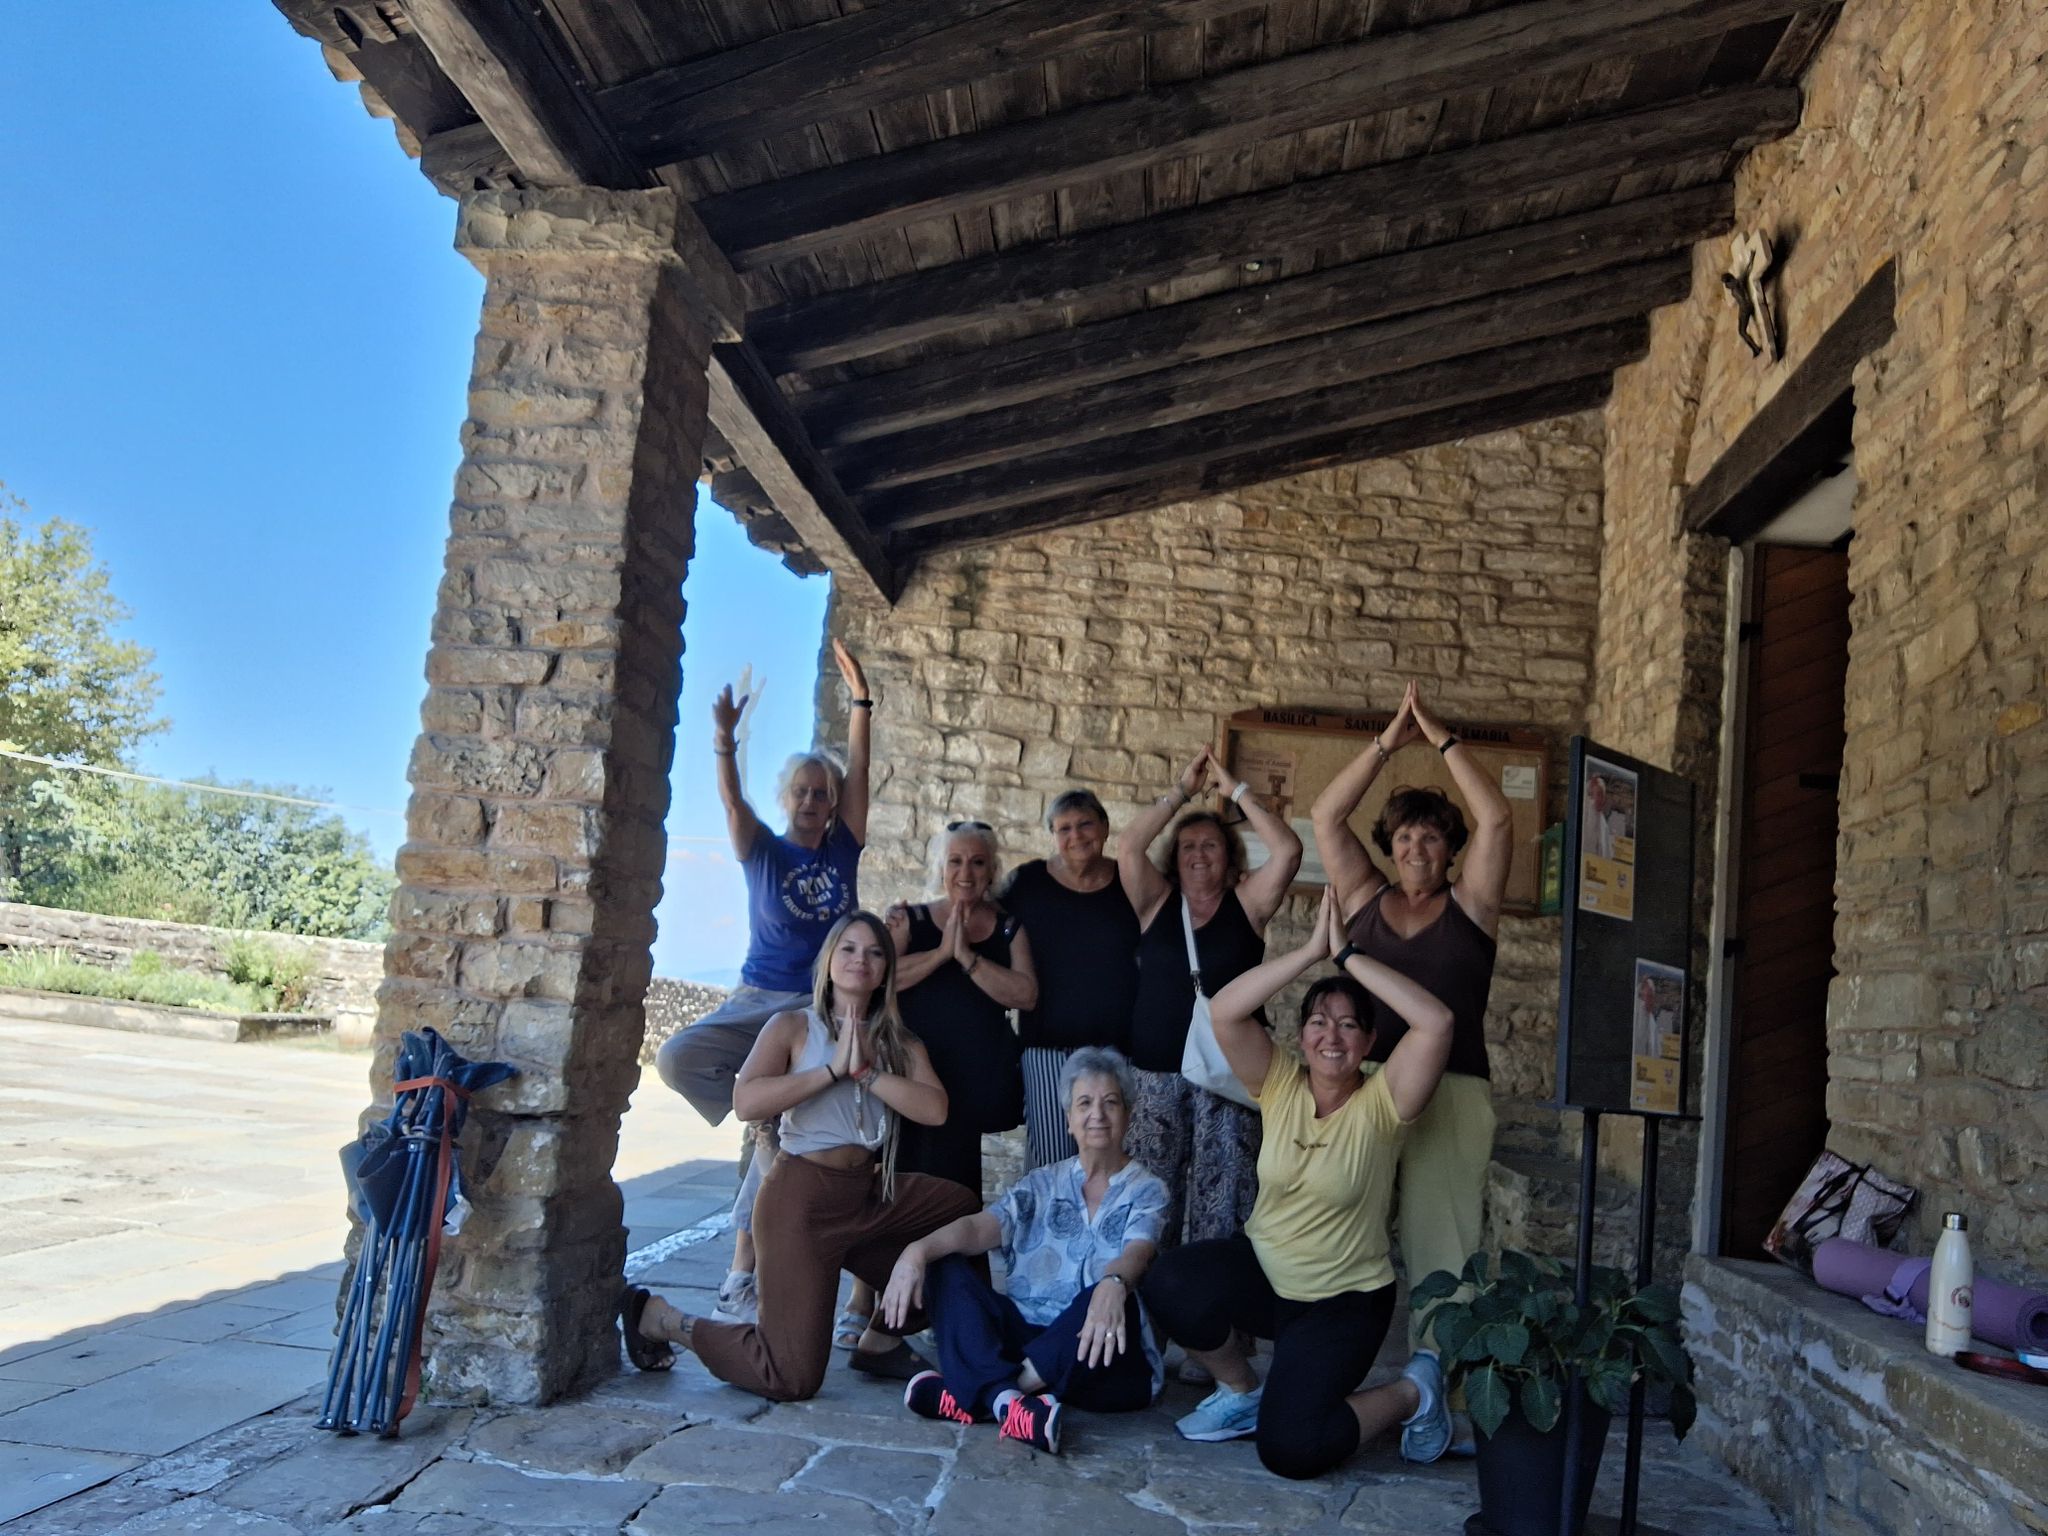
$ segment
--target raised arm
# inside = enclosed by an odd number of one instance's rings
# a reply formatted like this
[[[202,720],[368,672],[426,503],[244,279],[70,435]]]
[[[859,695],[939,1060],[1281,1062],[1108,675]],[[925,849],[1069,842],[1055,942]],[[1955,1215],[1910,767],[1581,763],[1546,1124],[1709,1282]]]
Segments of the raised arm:
[[[1029,1010],[1037,1005],[1039,991],[1031,951],[1025,930],[1020,925],[1013,934],[1009,966],[1001,965],[974,951],[967,939],[964,922],[957,903],[949,915],[948,934],[954,958],[974,985],[1005,1009]],[[998,923],[1006,920],[999,914]]]
[[[1231,980],[1210,1000],[1211,1017],[1216,1039],[1233,1072],[1255,1097],[1261,1092],[1271,1066],[1273,1047],[1270,1035],[1253,1015],[1271,998],[1329,955],[1326,935],[1333,898],[1326,889],[1321,913],[1306,942],[1295,950],[1265,961]]]
[[[1411,682],[1414,719],[1425,737],[1441,750],[1446,765],[1475,822],[1452,893],[1465,912],[1490,937],[1495,937],[1513,854],[1512,811],[1494,778],[1421,702]]]
[[[869,806],[873,700],[866,676],[858,660],[836,636],[832,642],[834,656],[850,694],[846,771],[836,814],[859,844],[865,845]]]
[[[952,960],[949,946],[944,940],[934,949],[911,952],[908,948],[910,937],[910,908],[902,903],[894,903],[883,915],[898,958],[896,984],[899,994],[919,984],[937,970]]]
[[[806,1021],[802,1012],[777,1013],[760,1033],[735,1079],[733,1097],[734,1112],[741,1120],[751,1122],[767,1120],[833,1086],[836,1073],[844,1076],[846,1051],[842,1048],[837,1063],[794,1073],[791,1069],[805,1039]]]
[[[1385,731],[1351,760],[1327,785],[1312,807],[1311,815],[1318,854],[1331,887],[1337,892],[1340,913],[1348,922],[1387,883],[1349,821],[1389,757],[1420,732],[1413,715],[1414,686],[1410,685],[1397,713]]]
[[[1237,888],[1240,901],[1255,929],[1262,933],[1286,895],[1302,863],[1303,845],[1291,826],[1266,806],[1219,761],[1213,764],[1221,790],[1238,806],[1270,853],[1267,862],[1244,878]]]
[[[1162,795],[1126,824],[1119,837],[1117,863],[1124,894],[1139,918],[1141,927],[1148,925],[1170,892],[1170,884],[1151,861],[1149,849],[1174,816],[1197,796],[1207,781],[1211,758],[1206,746],[1181,773],[1176,788]]]
[[[737,728],[747,700],[746,695],[734,702],[731,686],[727,684],[713,701],[714,733],[713,750],[715,755],[718,792],[725,811],[730,842],[736,857],[744,863],[762,826],[745,798],[737,766]]]

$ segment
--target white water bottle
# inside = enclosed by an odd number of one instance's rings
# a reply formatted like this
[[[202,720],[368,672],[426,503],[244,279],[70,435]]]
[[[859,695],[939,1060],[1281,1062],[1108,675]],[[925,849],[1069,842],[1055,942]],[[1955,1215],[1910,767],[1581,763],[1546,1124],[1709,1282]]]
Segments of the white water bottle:
[[[1932,1353],[1950,1358],[1969,1347],[1972,1333],[1973,1263],[1967,1236],[1967,1223],[1962,1213],[1945,1213],[1942,1231],[1932,1259],[1927,1302],[1926,1347]]]

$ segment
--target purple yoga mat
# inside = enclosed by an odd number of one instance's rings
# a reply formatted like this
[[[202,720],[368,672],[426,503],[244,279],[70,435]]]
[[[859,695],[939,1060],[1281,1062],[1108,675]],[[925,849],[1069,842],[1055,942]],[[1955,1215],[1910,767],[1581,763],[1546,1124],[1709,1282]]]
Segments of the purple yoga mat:
[[[1813,1255],[1813,1278],[1829,1291],[1857,1298],[1879,1313],[1925,1321],[1930,1260],[1897,1254],[1848,1239],[1836,1238],[1820,1243]],[[1978,1276],[1973,1283],[1972,1331],[1975,1337],[2007,1350],[2048,1351],[2048,1295],[2009,1286]]]

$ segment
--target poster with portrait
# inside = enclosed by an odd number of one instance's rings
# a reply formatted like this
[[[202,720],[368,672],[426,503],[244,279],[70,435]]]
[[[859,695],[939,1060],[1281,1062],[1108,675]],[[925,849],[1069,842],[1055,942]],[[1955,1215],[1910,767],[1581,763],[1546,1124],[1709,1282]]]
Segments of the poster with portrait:
[[[1634,920],[1636,885],[1636,829],[1638,776],[1634,771],[1589,755],[1585,762],[1585,787],[1579,818],[1579,908],[1624,921]]]
[[[1246,785],[1251,793],[1283,820],[1292,820],[1294,816],[1295,783],[1298,764],[1297,753],[1265,746],[1243,745],[1236,751],[1233,771]],[[1229,809],[1232,820],[1243,819],[1236,807]]]
[[[1640,957],[1635,961],[1632,1000],[1632,1066],[1630,1108],[1672,1114],[1679,1113],[1685,1001],[1685,971]]]

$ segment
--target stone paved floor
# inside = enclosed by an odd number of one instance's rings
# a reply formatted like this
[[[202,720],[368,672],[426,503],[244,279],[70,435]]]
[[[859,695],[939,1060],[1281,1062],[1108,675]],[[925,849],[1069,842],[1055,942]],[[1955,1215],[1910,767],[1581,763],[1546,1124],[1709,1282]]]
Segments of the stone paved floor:
[[[930,1424],[907,1416],[894,1392],[836,1368],[816,1401],[775,1407],[716,1384],[688,1357],[667,1375],[621,1374],[584,1400],[531,1411],[418,1410],[397,1442],[338,1438],[314,1429],[334,1279],[327,1266],[278,1275],[265,1240],[251,1233],[250,1285],[186,1294],[137,1318],[25,1340],[0,1353],[0,1536],[229,1531],[266,1536],[468,1536],[527,1531],[624,1532],[652,1536],[746,1528],[755,1536],[1081,1531],[1196,1536],[1234,1530],[1453,1536],[1476,1503],[1469,1463],[1410,1469],[1384,1444],[1317,1484],[1286,1484],[1262,1472],[1248,1443],[1202,1447],[1178,1440],[1170,1423],[1198,1394],[1176,1385],[1158,1410],[1134,1416],[1071,1416],[1065,1456],[1050,1459],[998,1440],[993,1429]],[[728,1132],[706,1133],[664,1097],[642,1096],[622,1146],[635,1274],[687,1310],[704,1310],[729,1254],[721,1219],[732,1185]],[[220,1047],[119,1037],[105,1048],[157,1073],[208,1080],[288,1066],[297,1129],[273,1101],[270,1141],[316,1148],[326,1170],[361,1098],[362,1060],[282,1047]],[[31,1139],[16,1112],[38,1100],[35,1073],[103,1045],[80,1030],[37,1040],[0,1021],[0,1047],[10,1068],[0,1095],[0,1212],[16,1230],[52,1239],[54,1217],[9,1180],[37,1157],[90,1162],[93,1134],[66,1123],[54,1078],[26,1119],[44,1129]],[[1643,1515],[1669,1531],[1764,1536],[1782,1527],[1727,1475],[1650,1426]],[[242,1170],[247,1155],[198,1154],[206,1119],[198,1114],[174,1136],[138,1109],[191,1200],[206,1162]],[[22,1245],[42,1257],[17,1277],[39,1298],[64,1293],[70,1238]],[[94,1093],[92,1122],[120,1131],[129,1111],[104,1075]],[[1612,1444],[1595,1507],[1618,1503],[1621,1444]],[[205,1259],[208,1278],[233,1265],[227,1247]],[[161,1106],[181,1097],[161,1082],[144,1097]],[[261,1230],[261,1207],[238,1225]]]

